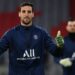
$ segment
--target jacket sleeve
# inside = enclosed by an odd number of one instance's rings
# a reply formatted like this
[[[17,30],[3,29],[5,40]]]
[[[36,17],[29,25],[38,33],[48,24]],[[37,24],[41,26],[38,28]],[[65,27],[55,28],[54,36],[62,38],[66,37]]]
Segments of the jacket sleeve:
[[[57,57],[61,56],[62,50],[62,48],[58,47],[50,35],[46,32],[44,35],[44,39],[45,43],[43,44],[45,44],[45,48],[54,56]]]
[[[9,45],[9,41],[10,37],[9,39],[9,33],[8,32],[4,32],[6,33],[1,37],[0,42],[0,55],[6,51],[8,49]]]

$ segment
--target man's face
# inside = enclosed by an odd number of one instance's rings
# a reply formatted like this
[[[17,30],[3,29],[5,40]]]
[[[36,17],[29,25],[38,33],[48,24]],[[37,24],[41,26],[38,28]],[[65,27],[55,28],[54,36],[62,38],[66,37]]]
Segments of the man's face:
[[[67,31],[71,33],[75,33],[75,21],[69,21],[67,26],[66,27]]]
[[[32,20],[34,16],[34,14],[32,10],[32,7],[30,6],[25,6],[21,7],[21,9],[19,13],[19,16],[22,24],[28,25],[32,23]]]

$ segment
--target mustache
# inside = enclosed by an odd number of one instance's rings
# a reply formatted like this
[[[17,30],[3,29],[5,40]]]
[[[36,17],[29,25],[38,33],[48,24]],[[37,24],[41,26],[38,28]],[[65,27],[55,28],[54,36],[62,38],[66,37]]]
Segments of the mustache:
[[[24,18],[24,19],[27,18],[29,19],[29,17],[27,16],[25,17]]]

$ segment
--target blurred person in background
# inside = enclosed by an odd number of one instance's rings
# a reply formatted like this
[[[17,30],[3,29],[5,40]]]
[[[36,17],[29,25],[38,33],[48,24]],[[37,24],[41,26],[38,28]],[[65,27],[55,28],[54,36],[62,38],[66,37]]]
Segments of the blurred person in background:
[[[75,75],[75,20],[71,20],[67,22],[66,29],[68,34],[66,34],[68,35],[64,37],[64,45],[63,45],[61,57],[60,56],[57,58],[55,58],[55,61],[59,63],[61,66],[62,64],[63,71],[63,75]]]

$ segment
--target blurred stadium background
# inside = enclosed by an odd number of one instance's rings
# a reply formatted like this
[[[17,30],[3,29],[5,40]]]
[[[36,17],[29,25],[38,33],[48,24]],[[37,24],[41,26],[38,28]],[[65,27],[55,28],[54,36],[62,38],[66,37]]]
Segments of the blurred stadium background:
[[[18,11],[18,6],[21,2],[25,1],[28,2],[32,2],[34,4],[35,10],[35,16],[34,23],[36,23],[36,24],[41,26],[47,29],[50,34],[54,37],[55,37],[57,30],[61,29],[59,30],[63,31],[62,34],[65,35],[66,33],[65,26],[66,22],[69,18],[73,18],[74,20],[75,16],[75,0],[0,0],[0,37],[2,36],[5,31],[19,23],[18,14],[17,9]],[[46,63],[45,66],[45,74],[48,75],[62,75],[63,72],[61,66],[57,65],[59,64],[54,63],[54,60],[52,55],[48,53],[47,52],[46,59],[47,59],[45,63]],[[8,55],[9,57],[8,52],[7,50],[3,55],[0,56],[0,75],[8,75],[8,65],[9,67],[8,63],[9,65]]]

